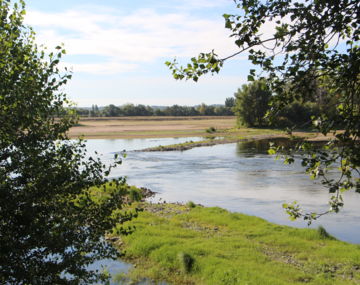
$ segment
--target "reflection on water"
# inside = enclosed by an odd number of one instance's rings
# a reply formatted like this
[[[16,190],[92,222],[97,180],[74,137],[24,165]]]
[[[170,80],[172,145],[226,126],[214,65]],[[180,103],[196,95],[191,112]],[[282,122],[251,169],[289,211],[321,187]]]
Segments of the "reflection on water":
[[[250,141],[238,143],[236,145],[236,152],[238,156],[248,156],[250,157],[256,154],[268,154],[269,144],[272,142],[279,146],[289,147],[292,145],[291,141],[287,140],[288,139],[276,138],[278,139],[267,140],[267,139],[255,141]]]
[[[218,206],[230,210],[258,216],[276,223],[300,227],[307,227],[306,223],[302,221],[290,222],[281,205],[286,202],[298,201],[306,209],[320,211],[327,209],[329,195],[319,181],[311,181],[302,168],[299,161],[292,165],[285,165],[267,154],[268,141],[256,141],[197,148],[182,152],[135,152],[129,151],[123,165],[113,171],[112,176],[127,176],[130,184],[147,187],[159,193],[157,196],[168,202],[186,202],[190,200],[208,206]],[[360,195],[350,191],[345,196],[345,207],[341,213],[328,215],[315,222],[313,226],[323,225],[330,233],[343,240],[360,244],[360,228],[358,224]],[[104,154],[103,158],[110,160],[115,152],[125,149],[141,149],[149,146],[170,144],[185,141],[191,138],[180,139],[156,139],[155,143],[152,139],[122,140],[89,140],[88,145],[91,150],[97,149]]]

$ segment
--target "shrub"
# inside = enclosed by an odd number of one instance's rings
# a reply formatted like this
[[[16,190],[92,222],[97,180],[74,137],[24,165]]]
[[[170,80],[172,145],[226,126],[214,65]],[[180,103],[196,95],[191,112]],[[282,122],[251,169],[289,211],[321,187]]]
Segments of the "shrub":
[[[206,129],[206,132],[209,133],[215,133],[217,131],[215,127],[208,127],[210,128]]]
[[[190,201],[185,205],[190,208],[195,208],[196,206],[196,204],[194,202]]]

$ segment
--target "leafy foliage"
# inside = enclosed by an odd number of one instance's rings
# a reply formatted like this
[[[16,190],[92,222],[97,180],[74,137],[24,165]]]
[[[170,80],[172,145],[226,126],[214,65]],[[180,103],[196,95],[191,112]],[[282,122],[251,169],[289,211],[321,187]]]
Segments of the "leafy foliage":
[[[231,108],[235,106],[235,98],[233,97],[229,97],[225,99],[225,107]]]
[[[273,95],[272,108],[268,118],[275,118],[278,112],[296,100],[301,103],[314,100],[319,95],[318,90],[325,87],[333,103],[333,113],[329,115],[324,109],[320,113],[312,118],[312,123],[317,130],[325,135],[333,135],[331,141],[322,149],[313,149],[309,143],[301,143],[295,148],[282,151],[293,159],[294,150],[299,149],[303,154],[302,162],[308,173],[314,178],[320,178],[324,186],[333,194],[329,202],[330,208],[327,212],[338,212],[343,205],[342,193],[351,189],[360,192],[360,146],[359,142],[360,130],[360,87],[359,83],[360,55],[359,39],[360,33],[360,2],[356,0],[335,0],[331,1],[315,0],[296,1],[292,0],[275,0],[271,1],[249,0],[235,0],[236,5],[241,11],[236,15],[224,14],[225,27],[231,31],[239,51],[225,58],[219,58],[214,51],[192,59],[187,67],[178,67],[176,61],[166,63],[172,71],[175,79],[192,79],[196,82],[201,75],[208,73],[218,73],[225,61],[241,53],[248,52],[248,59],[261,70],[260,78],[266,77]],[[297,205],[285,208],[293,218],[302,217],[310,222],[325,213],[306,213]],[[249,82],[256,78],[256,70],[252,68],[248,77]],[[338,168],[338,176],[328,174],[334,166]],[[342,131],[337,130],[341,127]]]
[[[243,125],[251,127],[261,127],[266,126],[266,123],[264,117],[269,109],[269,103],[271,96],[271,92],[267,86],[265,81],[256,81],[247,85],[244,84],[235,94],[236,100],[235,107],[233,108],[238,118],[239,125]]]
[[[256,80],[256,81],[245,84],[235,93],[236,101],[236,105],[233,109],[238,118],[239,125],[243,125],[257,127],[262,127],[267,126],[289,128],[311,128],[313,117],[317,117],[322,113],[331,118],[336,112],[334,105],[334,99],[331,99],[325,89],[319,90],[322,94],[312,100],[308,99],[299,101],[295,100],[278,110],[272,116],[272,120],[269,120],[265,115],[270,113],[272,108],[271,103],[272,93],[265,80]]]
[[[72,74],[61,72],[58,67],[59,61],[65,50],[59,46],[54,53],[47,55],[34,42],[34,32],[23,25],[23,17],[25,13],[23,0],[10,7],[10,1],[0,0],[0,284],[77,284],[81,282],[87,283],[106,278],[105,274],[96,271],[86,270],[88,265],[99,259],[118,257],[117,251],[105,241],[104,234],[118,222],[129,220],[133,216],[114,209],[120,209],[126,189],[126,184],[123,179],[113,180],[111,190],[105,182],[112,168],[122,161],[117,158],[112,166],[107,167],[99,160],[87,156],[84,141],[73,142],[67,139],[66,131],[76,122],[75,116],[63,109],[67,102],[66,95],[60,91],[70,78]],[[101,187],[104,194],[102,200],[94,196],[90,189],[94,186]]]
[[[79,116],[100,117],[109,117],[132,116],[195,116],[204,115],[219,116],[234,115],[231,108],[234,102],[234,98],[226,98],[225,105],[207,105],[203,103],[198,106],[185,106],[175,105],[164,107],[156,107],[146,106],[141,104],[137,105],[131,104],[126,104],[122,106],[116,106],[112,104],[104,107],[99,108],[97,105],[93,105],[91,109],[79,108],[72,108]]]

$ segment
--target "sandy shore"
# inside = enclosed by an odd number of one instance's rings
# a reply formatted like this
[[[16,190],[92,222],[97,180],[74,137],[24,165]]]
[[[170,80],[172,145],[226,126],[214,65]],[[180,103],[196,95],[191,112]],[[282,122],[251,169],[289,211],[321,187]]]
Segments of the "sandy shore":
[[[100,139],[111,138],[144,138],[167,137],[180,137],[203,136],[209,135],[207,134],[206,129],[213,127],[217,129],[219,133],[227,129],[234,128],[236,121],[236,117],[232,116],[222,116],[174,117],[157,117],[130,117],[108,118],[83,118],[79,121],[78,125],[70,129],[69,134],[70,138],[76,138],[82,136],[87,139],[92,139],[96,138]]]

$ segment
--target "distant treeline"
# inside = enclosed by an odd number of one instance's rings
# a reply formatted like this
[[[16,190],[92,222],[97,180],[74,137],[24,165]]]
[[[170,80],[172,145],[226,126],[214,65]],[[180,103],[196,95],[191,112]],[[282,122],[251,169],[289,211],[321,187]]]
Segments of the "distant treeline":
[[[109,117],[132,116],[218,116],[235,115],[232,109],[235,104],[235,98],[227,98],[224,105],[207,105],[203,103],[197,106],[183,106],[175,105],[167,107],[162,107],[146,106],[141,104],[137,105],[131,104],[127,104],[120,106],[116,106],[112,104],[104,107],[99,107],[96,105],[94,105],[90,108],[75,108],[75,110],[79,116],[96,117]]]

